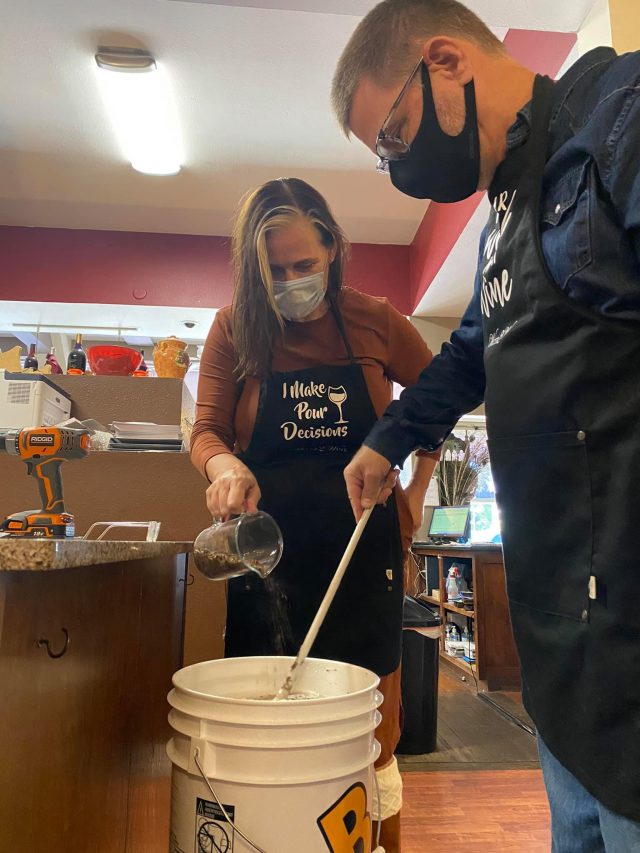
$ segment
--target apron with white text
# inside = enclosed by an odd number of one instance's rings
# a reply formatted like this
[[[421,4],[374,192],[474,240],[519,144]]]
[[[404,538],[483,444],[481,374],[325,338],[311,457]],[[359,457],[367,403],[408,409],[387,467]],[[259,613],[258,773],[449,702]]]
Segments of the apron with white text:
[[[534,86],[531,133],[527,142],[507,155],[496,174],[489,192],[492,210],[486,237],[481,297],[484,333],[487,425],[492,469],[500,508],[510,612],[522,666],[524,701],[547,746],[561,763],[602,803],[633,820],[640,821],[640,558],[636,544],[640,523],[640,323],[610,318],[570,300],[552,279],[541,250],[540,211],[543,174],[549,151],[549,123],[553,105],[553,83],[539,76]],[[587,163],[583,191],[574,215],[583,217],[582,245],[572,247],[589,263],[589,195],[599,178],[596,163]],[[613,245],[608,274],[615,276],[617,261]]]
[[[343,471],[377,419],[361,367],[353,362],[343,365],[326,365],[272,374],[262,381],[256,421],[250,445],[240,456],[257,478],[262,494],[259,508],[273,516],[283,532],[284,555],[266,585],[258,576],[246,575],[229,581],[225,656],[296,654],[315,615],[356,524],[346,492]],[[374,510],[311,652],[313,657],[335,659],[367,667],[381,676],[394,671],[400,662],[403,597],[403,562],[397,511],[394,497]]]

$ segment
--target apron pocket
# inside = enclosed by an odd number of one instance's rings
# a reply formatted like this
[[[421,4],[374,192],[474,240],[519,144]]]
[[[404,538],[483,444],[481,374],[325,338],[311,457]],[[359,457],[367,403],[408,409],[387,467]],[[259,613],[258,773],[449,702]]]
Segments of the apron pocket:
[[[586,622],[589,616],[589,583],[592,561],[592,517],[591,492],[587,452],[587,437],[583,431],[566,432],[493,439],[489,442],[491,463],[501,515],[501,525],[509,599],[531,608]]]

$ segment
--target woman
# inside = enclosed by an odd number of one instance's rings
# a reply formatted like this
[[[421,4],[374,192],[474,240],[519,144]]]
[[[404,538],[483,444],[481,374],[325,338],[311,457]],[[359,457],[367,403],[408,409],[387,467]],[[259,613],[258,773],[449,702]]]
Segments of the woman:
[[[235,288],[232,306],[218,312],[203,351],[192,450],[193,462],[208,479],[207,504],[215,519],[260,508],[274,516],[282,530],[285,546],[283,557],[273,576],[277,594],[258,578],[245,576],[229,581],[225,655],[296,654],[355,526],[341,472],[392,398],[392,381],[411,385],[431,359],[431,353],[411,324],[386,302],[342,286],[348,243],[320,193],[298,178],[266,182],[246,199],[238,214],[233,237]],[[397,487],[385,506],[376,507],[312,651],[314,657],[337,659],[365,666],[381,676],[383,720],[376,734],[383,748],[377,766],[383,811],[383,844],[388,853],[399,850],[400,778],[393,755],[399,737],[401,628],[403,600],[403,563],[414,527],[421,522],[424,493],[436,460],[420,456],[411,484],[404,493]]]

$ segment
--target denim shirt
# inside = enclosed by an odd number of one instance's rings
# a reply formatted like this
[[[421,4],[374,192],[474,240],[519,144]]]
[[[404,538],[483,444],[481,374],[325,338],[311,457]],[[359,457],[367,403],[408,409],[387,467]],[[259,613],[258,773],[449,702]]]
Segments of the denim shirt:
[[[618,57],[611,48],[598,48],[583,56],[556,84],[550,131],[550,150],[543,177],[540,219],[542,252],[552,278],[568,298],[593,311],[624,320],[640,321],[640,51]],[[390,405],[364,443],[395,464],[401,464],[411,451],[419,447],[430,451],[439,447],[459,418],[483,402],[485,383],[480,295],[481,275],[477,274],[472,298],[459,327],[415,384]],[[520,111],[506,138],[508,151],[525,142],[529,132],[529,106]],[[481,237],[479,259],[483,255],[485,233]]]

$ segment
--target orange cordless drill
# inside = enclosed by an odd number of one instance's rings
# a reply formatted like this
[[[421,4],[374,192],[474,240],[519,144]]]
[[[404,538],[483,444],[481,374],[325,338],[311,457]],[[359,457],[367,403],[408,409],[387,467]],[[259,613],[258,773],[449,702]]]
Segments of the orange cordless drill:
[[[84,458],[90,450],[90,434],[88,430],[53,427],[31,427],[18,430],[0,430],[0,452],[18,456],[26,462],[28,474],[36,478],[42,502],[41,510],[29,510],[10,515],[0,523],[0,537],[31,537],[66,538],[75,536],[74,517],[65,510],[60,472],[62,461]]]

